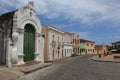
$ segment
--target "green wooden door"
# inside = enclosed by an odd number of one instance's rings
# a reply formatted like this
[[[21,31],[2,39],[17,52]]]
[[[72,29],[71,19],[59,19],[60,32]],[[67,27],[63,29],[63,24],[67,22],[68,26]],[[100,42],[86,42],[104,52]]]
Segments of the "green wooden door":
[[[34,26],[32,26],[28,24],[25,26],[24,39],[24,60],[25,62],[34,60],[35,44],[35,31],[33,27]]]

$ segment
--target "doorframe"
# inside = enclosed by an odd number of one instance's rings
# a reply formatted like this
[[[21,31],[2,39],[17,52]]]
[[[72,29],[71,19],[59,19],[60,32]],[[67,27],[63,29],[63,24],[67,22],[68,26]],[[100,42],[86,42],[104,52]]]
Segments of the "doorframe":
[[[25,37],[25,32],[27,32],[25,29],[25,27],[32,27],[34,32],[33,31],[34,35],[34,53],[31,55],[34,55],[34,57],[33,61],[35,58],[35,44],[36,46],[35,41],[35,34],[36,30],[33,28],[35,27],[30,24],[26,24],[24,28],[24,35]],[[23,53],[24,51],[25,41],[24,43],[25,39],[24,41],[25,38],[24,36],[23,43]],[[33,60],[26,61],[25,61],[25,57],[24,57],[23,61],[24,59],[24,63],[25,62],[28,62]],[[25,54],[24,52],[24,56],[25,56]]]
[[[38,45],[41,45],[43,41],[42,42],[41,33],[41,27],[39,22],[37,23],[36,24],[35,20],[22,20],[24,21],[20,23],[22,24],[20,24],[18,29],[19,35],[19,37],[17,45],[19,45],[20,48],[19,49],[17,48],[18,49],[17,54],[18,52],[18,59],[15,59],[19,61],[17,61],[17,65],[18,65],[26,63],[24,61],[24,52],[23,54],[24,50],[23,52],[24,47],[23,49],[24,45],[24,27],[28,24],[32,25],[34,27],[35,31],[35,51],[34,55],[35,53],[35,57],[34,61],[42,61],[43,63],[43,58],[41,57],[43,54],[44,53],[40,54],[40,52],[43,52],[42,48],[43,47]]]

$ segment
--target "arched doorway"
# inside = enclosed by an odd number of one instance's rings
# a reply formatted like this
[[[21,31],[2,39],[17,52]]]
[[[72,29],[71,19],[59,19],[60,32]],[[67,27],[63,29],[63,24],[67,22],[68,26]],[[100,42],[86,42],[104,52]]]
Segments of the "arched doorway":
[[[24,47],[24,60],[25,62],[34,60],[35,46],[35,30],[33,26],[29,24],[27,24],[24,29],[25,29],[24,32],[24,45],[23,43]]]

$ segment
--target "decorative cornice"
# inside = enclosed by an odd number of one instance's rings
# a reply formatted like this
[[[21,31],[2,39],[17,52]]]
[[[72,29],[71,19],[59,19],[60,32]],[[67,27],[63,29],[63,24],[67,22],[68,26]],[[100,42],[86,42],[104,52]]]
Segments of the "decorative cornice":
[[[48,30],[54,31],[64,35],[66,34],[62,31],[53,27],[48,27]]]
[[[20,33],[24,33],[24,29],[18,28],[17,27],[17,32]]]

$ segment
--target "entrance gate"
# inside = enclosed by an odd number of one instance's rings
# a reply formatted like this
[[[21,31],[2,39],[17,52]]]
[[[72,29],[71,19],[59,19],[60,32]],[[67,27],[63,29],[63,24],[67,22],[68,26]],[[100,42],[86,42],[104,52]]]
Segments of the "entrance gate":
[[[32,25],[28,24],[27,24],[24,29],[25,29],[24,36],[24,60],[25,62],[34,60],[35,44],[35,30]]]

